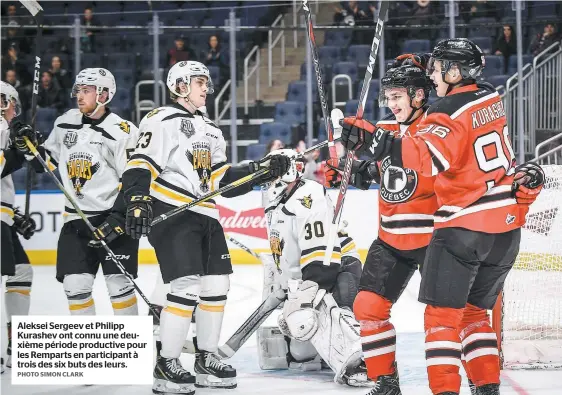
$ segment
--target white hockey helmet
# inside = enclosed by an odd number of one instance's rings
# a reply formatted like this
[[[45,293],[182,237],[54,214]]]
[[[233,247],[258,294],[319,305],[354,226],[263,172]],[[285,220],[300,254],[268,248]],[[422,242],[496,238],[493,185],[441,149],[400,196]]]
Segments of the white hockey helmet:
[[[21,112],[21,104],[18,93],[14,87],[7,82],[1,81],[0,84],[0,93],[2,97],[0,105],[0,109],[2,112],[9,109],[10,105],[15,105],[15,115],[18,116]]]
[[[268,196],[270,203],[278,200],[283,194],[289,184],[301,178],[304,173],[305,167],[305,158],[300,155],[293,149],[279,149],[271,152],[266,156],[279,155],[287,156],[290,160],[289,166],[287,172],[278,179],[273,181],[268,188]]]
[[[71,97],[76,97],[77,90],[80,85],[96,86],[97,95],[96,102],[99,105],[107,105],[113,98],[116,92],[116,83],[113,74],[108,70],[104,68],[86,68],[79,72],[75,79],[75,81],[71,93]],[[98,100],[100,95],[102,94],[105,89],[108,93],[108,98],[106,102],[102,103]]]
[[[167,81],[168,89],[176,96],[187,98],[190,93],[190,85],[192,77],[203,76],[207,78],[208,95],[214,93],[214,87],[211,78],[209,70],[203,63],[196,61],[182,61],[173,65],[168,72]],[[184,82],[186,86],[186,91],[183,93],[178,89],[178,85],[180,82]]]

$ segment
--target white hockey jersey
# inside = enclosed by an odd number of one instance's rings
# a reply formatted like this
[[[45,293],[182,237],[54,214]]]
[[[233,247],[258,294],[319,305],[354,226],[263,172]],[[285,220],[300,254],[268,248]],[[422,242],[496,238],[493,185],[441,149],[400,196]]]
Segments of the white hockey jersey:
[[[270,219],[269,232],[270,247],[277,266],[283,271],[283,282],[290,278],[297,279],[302,271],[311,263],[323,265],[323,260],[328,240],[328,235],[334,211],[333,205],[323,186],[316,181],[301,179],[293,190],[277,204],[268,206],[265,210]],[[336,240],[331,258],[331,268],[337,265],[336,270],[341,264],[341,249],[339,240]],[[317,278],[309,278],[309,280],[319,282]]]
[[[58,166],[61,179],[65,188],[72,196],[86,216],[91,216],[109,213],[119,192],[122,173],[124,172],[128,158],[133,152],[139,136],[137,127],[130,122],[109,111],[97,121],[84,117],[78,109],[72,109],[56,119],[54,128],[43,145],[46,152],[46,160],[52,171]],[[65,200],[65,222],[79,218],[71,204]]]
[[[11,226],[13,222],[14,213],[13,209],[13,205],[15,201],[15,189],[11,174],[7,175],[1,179],[0,189],[1,201],[0,214],[1,221]],[[0,135],[0,148],[3,150],[7,149],[10,143],[10,131],[8,123],[4,118],[1,118]],[[4,152],[2,151],[0,160],[1,164],[1,168],[0,173],[3,169],[5,164]]]
[[[136,151],[127,165],[127,169],[146,169],[152,173],[152,182],[150,188],[150,195],[159,200],[174,206],[184,205],[219,188],[219,183],[230,166],[226,161],[226,144],[221,130],[208,118],[198,111],[193,115],[177,103],[155,109],[145,116],[139,126],[140,136]],[[214,202],[210,200],[192,208],[192,211],[218,219],[219,214]]]

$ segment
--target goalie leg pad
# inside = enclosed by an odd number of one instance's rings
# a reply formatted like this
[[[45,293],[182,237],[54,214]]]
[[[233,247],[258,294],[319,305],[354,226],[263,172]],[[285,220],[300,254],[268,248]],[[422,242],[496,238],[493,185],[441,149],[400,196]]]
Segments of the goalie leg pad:
[[[94,275],[87,273],[83,273],[81,274],[70,274],[65,276],[63,280],[63,287],[69,303],[69,308],[71,315],[95,315],[95,308],[94,301],[92,297],[92,292],[94,280],[95,279]]]
[[[318,284],[312,281],[305,281],[300,284],[295,291],[289,291],[289,298],[285,303],[283,310],[283,317],[292,338],[302,341],[310,340],[315,334],[318,328],[318,313],[315,308],[322,300],[326,290],[319,290]]]
[[[257,330],[258,352],[259,367],[263,370],[273,370],[288,369],[288,364],[287,355],[289,351],[285,335],[281,332],[279,328],[274,326],[270,327],[262,326]]]
[[[311,338],[311,342],[315,347],[319,354],[335,373],[334,381],[338,383],[345,383],[344,377],[347,371],[358,367],[362,362],[362,352],[360,338],[360,329],[359,324],[355,319],[353,313],[348,310],[339,307],[331,294],[326,294],[318,307],[318,329],[315,335]]]
[[[106,284],[114,312],[115,315],[138,315],[138,309],[137,300],[134,287],[129,279],[124,274],[110,274],[105,276]]]

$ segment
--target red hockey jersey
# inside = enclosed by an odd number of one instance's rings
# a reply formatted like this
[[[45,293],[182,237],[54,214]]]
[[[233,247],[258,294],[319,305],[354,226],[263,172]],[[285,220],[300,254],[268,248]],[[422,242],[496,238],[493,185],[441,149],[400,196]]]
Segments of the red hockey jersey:
[[[438,207],[434,189],[435,176],[424,176],[406,166],[402,167],[391,164],[391,159],[389,155],[378,163],[381,174],[379,201],[379,238],[386,243],[399,250],[410,250],[424,247],[428,245],[433,231],[433,216]],[[379,121],[376,126],[385,130],[393,132],[396,137],[401,137],[405,140],[410,139],[414,134],[422,117],[418,117],[411,125],[399,125],[392,114],[391,119]]]
[[[435,189],[439,207],[435,214],[434,221],[435,228],[458,227],[489,233],[500,233],[510,231],[523,225],[528,208],[522,205],[518,205],[511,195],[515,161],[510,141],[504,107],[498,93],[478,88],[475,84],[454,89],[444,98],[428,109],[419,125],[415,137],[401,140],[401,150],[394,148],[391,155],[393,162],[402,163],[404,167],[415,169],[425,176],[436,176]]]

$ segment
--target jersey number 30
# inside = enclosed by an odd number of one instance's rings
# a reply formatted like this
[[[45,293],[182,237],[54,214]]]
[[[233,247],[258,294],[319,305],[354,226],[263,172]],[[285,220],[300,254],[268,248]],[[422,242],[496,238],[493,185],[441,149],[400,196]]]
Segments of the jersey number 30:
[[[308,223],[305,224],[305,240],[309,240],[314,236],[319,238],[324,237],[325,233],[324,234],[323,224],[321,221],[317,221],[312,224]]]

